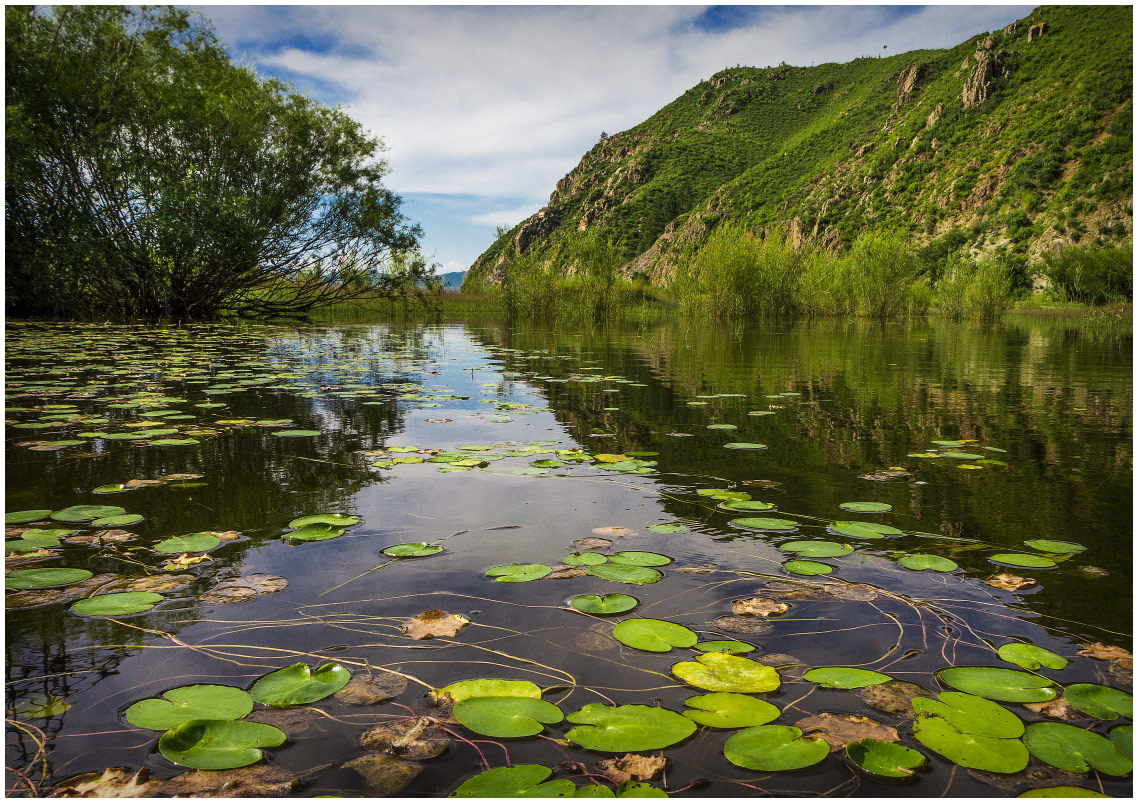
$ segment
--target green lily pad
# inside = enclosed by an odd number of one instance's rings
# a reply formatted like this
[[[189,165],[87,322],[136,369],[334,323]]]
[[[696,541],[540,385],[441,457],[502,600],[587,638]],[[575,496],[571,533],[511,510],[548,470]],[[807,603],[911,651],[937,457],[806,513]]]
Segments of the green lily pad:
[[[791,541],[778,545],[780,550],[794,553],[806,558],[827,558],[844,556],[853,553],[852,546],[824,541]]]
[[[1023,722],[1013,713],[994,702],[972,694],[945,691],[938,694],[937,700],[921,697],[913,697],[910,704],[919,715],[940,716],[960,732],[995,738],[1019,738],[1024,732]]]
[[[51,514],[51,518],[56,521],[71,523],[78,523],[91,521],[100,518],[121,515],[126,512],[124,508],[116,506],[96,505],[75,505]]]
[[[803,676],[805,680],[813,682],[825,688],[852,689],[861,688],[893,680],[891,676],[879,672],[853,667],[820,667],[807,671]]]
[[[1090,798],[1110,798],[1111,796],[1097,791],[1081,787],[1069,786],[1055,786],[1053,787],[1043,787],[1027,790],[1019,794],[1016,798],[1073,798],[1077,797]]]
[[[185,446],[198,444],[200,442],[191,438],[160,438],[151,440],[143,445],[157,446]]]
[[[303,516],[293,520],[289,523],[288,527],[294,529],[302,528],[308,525],[325,525],[330,527],[347,528],[354,526],[360,522],[360,516],[345,516],[338,514],[317,514],[313,515]]]
[[[594,552],[574,552],[562,559],[564,564],[572,566],[585,565],[587,566],[598,565],[608,562],[608,557],[602,554]]]
[[[694,645],[695,649],[705,652],[722,652],[734,654],[745,654],[754,651],[755,646],[742,642],[730,640],[712,640],[710,641],[699,642]]]
[[[71,610],[80,614],[95,616],[107,616],[124,615],[143,612],[152,609],[156,603],[160,602],[164,597],[160,594],[149,592],[120,592],[93,596],[76,602],[71,606]]]
[[[780,518],[758,517],[743,517],[730,520],[730,524],[745,528],[766,531],[791,531],[797,529],[798,523],[792,520]]]
[[[5,587],[11,589],[34,589],[68,585],[90,578],[92,573],[86,570],[70,568],[36,568],[13,571],[5,577]]]
[[[1084,713],[1101,720],[1112,720],[1122,716],[1132,719],[1133,711],[1133,699],[1131,695],[1113,687],[1084,683],[1067,685],[1063,691],[1063,697],[1071,706]]]
[[[345,533],[344,529],[324,524],[314,523],[305,525],[284,535],[287,540],[307,542],[332,540],[341,536]]]
[[[839,504],[839,507],[847,512],[866,513],[880,513],[892,511],[891,505],[878,502],[846,502]]]
[[[658,553],[638,551],[620,551],[608,557],[609,562],[620,565],[648,567],[654,567],[666,565],[672,562],[672,558]]]
[[[1133,725],[1121,725],[1111,729],[1109,733],[1109,738],[1119,752],[1123,756],[1132,760],[1133,750]]]
[[[325,664],[313,671],[306,663],[298,663],[269,673],[257,680],[250,689],[250,693],[256,702],[276,707],[307,704],[321,700],[337,692],[347,684],[351,677],[350,671],[341,665],[330,663]]]
[[[6,513],[4,518],[5,524],[22,524],[37,521],[47,517],[53,512],[49,509],[37,509],[33,510],[25,510]]]
[[[615,626],[612,636],[623,644],[640,650],[663,653],[668,652],[674,647],[684,648],[693,646],[698,640],[696,633],[688,628],[675,623],[661,620],[644,618],[626,620]]]
[[[252,711],[254,704],[252,697],[244,690],[229,686],[217,685],[191,685],[175,688],[164,692],[161,698],[151,698],[139,701],[127,708],[123,715],[127,722],[137,727],[155,730],[166,730],[195,719],[208,720],[234,720],[241,719]]]
[[[903,531],[896,528],[871,522],[849,521],[838,521],[828,527],[830,531],[841,536],[869,539],[880,539],[886,536],[898,536],[903,535]]]
[[[724,448],[736,450],[763,450],[768,448],[765,444],[750,442],[735,442],[724,444]]]
[[[694,696],[686,699],[684,704],[690,708],[681,713],[700,725],[716,728],[743,728],[764,725],[776,719],[782,713],[777,707],[767,701],[743,694],[720,692]]]
[[[780,678],[774,668],[743,657],[723,652],[709,652],[696,656],[696,661],[679,662],[671,667],[672,673],[688,684],[714,692],[764,693],[776,690],[780,684]]]
[[[1038,555],[1027,554],[1023,553],[1000,553],[989,556],[989,560],[994,563],[1015,567],[1024,568],[1049,568],[1053,567],[1057,564],[1049,558]]]
[[[569,600],[569,605],[584,613],[603,616],[620,614],[632,610],[640,602],[634,597],[622,594],[607,594],[603,596],[588,594],[577,596]]]
[[[453,710],[454,716],[462,725],[479,734],[496,738],[513,738],[531,736],[540,733],[546,724],[555,724],[563,720],[563,712],[555,705],[543,700],[530,697],[511,697],[500,696],[471,698],[455,703]]]
[[[663,577],[662,573],[655,569],[647,567],[611,564],[613,563],[608,563],[589,567],[587,574],[611,581],[638,585],[649,584],[657,582]]]
[[[37,695],[32,697],[22,699],[15,706],[15,712],[24,718],[48,719],[56,717],[64,713],[72,707],[71,703],[67,703],[64,697],[57,695]]]
[[[166,732],[160,737],[158,747],[162,755],[176,764],[202,770],[216,770],[237,768],[256,763],[264,756],[260,748],[278,746],[286,740],[286,733],[269,725],[244,721],[200,720],[188,721]]]
[[[790,560],[783,564],[784,568],[791,573],[802,576],[809,576],[826,575],[833,572],[834,567],[826,564],[809,560]]]
[[[960,567],[953,561],[943,557],[926,554],[910,554],[899,559],[898,563],[905,568],[916,571],[930,570],[940,572],[951,572]]]
[[[319,435],[319,431],[314,430],[294,429],[289,429],[287,430],[279,430],[271,432],[272,435],[276,437],[285,437],[289,438],[300,437],[311,437]]]
[[[941,456],[953,459],[964,460],[976,460],[983,459],[984,456],[979,454],[973,453],[953,451],[949,451],[947,452],[942,452]]]
[[[206,552],[214,548],[220,544],[220,539],[216,536],[203,533],[195,533],[187,535],[168,538],[154,545],[154,551],[163,554],[172,554]]]
[[[111,516],[97,519],[89,523],[91,527],[110,528],[115,528],[126,527],[140,522],[144,520],[144,516],[137,514],[122,514],[124,515]]]
[[[775,510],[776,504],[755,500],[743,500],[741,501],[729,501],[721,503],[718,507],[722,510],[733,512],[759,512]]]
[[[992,737],[962,732],[940,716],[920,717],[913,725],[913,732],[916,739],[930,749],[962,767],[989,772],[1009,774],[1019,772],[1027,766],[1029,759],[1028,751],[1018,739]]]
[[[35,531],[27,531],[18,538],[6,541],[4,545],[4,553],[18,553],[36,551],[43,549],[52,549],[60,546],[59,537],[41,535]],[[73,533],[73,531],[59,530],[43,530],[42,533],[59,532]]]
[[[647,529],[651,532],[663,534],[679,532],[683,531],[687,529],[684,525],[677,523],[664,523],[650,526]]]
[[[961,691],[994,700],[1022,703],[1027,702],[1044,702],[1054,699],[1057,695],[1051,680],[1025,672],[995,667],[951,667],[937,671],[938,678],[946,684]]]
[[[720,424],[711,424],[706,427],[707,429],[720,430],[733,430],[737,429],[737,425],[718,423]]]
[[[755,771],[770,772],[796,770],[817,764],[829,754],[829,746],[824,740],[803,738],[801,730],[793,726],[781,725],[765,725],[744,729],[731,736],[724,745],[724,755],[732,764]]]
[[[997,652],[1001,659],[1029,670],[1036,670],[1042,666],[1056,670],[1061,670],[1068,664],[1067,659],[1047,649],[1030,644],[1016,643],[1010,643],[1001,646]]]
[[[579,725],[564,734],[567,740],[584,748],[605,752],[630,752],[661,749],[677,743],[694,733],[697,726],[693,721],[673,711],[655,706],[635,705],[611,706],[599,704],[589,704],[566,717],[569,722]]]
[[[909,778],[926,763],[927,759],[920,752],[895,743],[872,739],[862,739],[846,744],[845,755],[850,764],[870,776],[882,778]]]
[[[1069,772],[1084,773],[1093,769],[1106,775],[1119,776],[1129,773],[1132,769],[1132,761],[1121,754],[1110,740],[1099,734],[1063,723],[1051,722],[1039,722],[1027,726],[1023,741],[1031,755],[1043,762]]]
[[[382,554],[398,558],[408,558],[430,556],[444,551],[444,547],[440,545],[435,545],[424,542],[414,542],[405,544],[394,545],[381,550]]]
[[[537,685],[529,681],[494,679],[479,679],[455,682],[441,688],[439,692],[450,696],[455,703],[468,699],[487,697],[515,697],[540,698],[541,690]]]
[[[536,580],[549,575],[552,571],[551,566],[540,564],[520,564],[512,563],[504,566],[493,567],[485,572],[486,576],[495,578],[495,582],[524,582]]]
[[[552,770],[542,765],[530,764],[523,764],[510,767],[502,767],[489,769],[463,782],[453,793],[451,797],[490,798],[546,797],[565,797],[573,794],[576,785],[569,779],[559,779],[545,782],[547,778],[552,774]]]
[[[1044,552],[1055,554],[1076,554],[1080,552],[1085,551],[1086,547],[1073,542],[1039,539],[1024,541],[1025,546]]]

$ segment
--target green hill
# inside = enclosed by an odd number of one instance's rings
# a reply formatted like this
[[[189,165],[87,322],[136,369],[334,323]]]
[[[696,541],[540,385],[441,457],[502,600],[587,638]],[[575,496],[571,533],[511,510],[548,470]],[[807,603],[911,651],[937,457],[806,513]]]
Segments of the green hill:
[[[808,67],[726,69],[697,85],[639,125],[598,142],[557,185],[546,207],[499,238],[470,268],[471,283],[498,280],[507,264],[525,255],[572,275],[577,242],[586,237],[607,239],[617,247],[624,275],[666,284],[721,222],[738,221],[758,231],[782,228],[794,243],[813,241],[839,250],[867,230],[900,229],[931,254],[960,250],[971,255],[1003,253],[1020,262],[1065,244],[1091,245],[1129,240],[1132,226],[1132,8],[1126,7],[1043,7],[1001,31],[980,34],[951,49],[914,51],[890,57]]]

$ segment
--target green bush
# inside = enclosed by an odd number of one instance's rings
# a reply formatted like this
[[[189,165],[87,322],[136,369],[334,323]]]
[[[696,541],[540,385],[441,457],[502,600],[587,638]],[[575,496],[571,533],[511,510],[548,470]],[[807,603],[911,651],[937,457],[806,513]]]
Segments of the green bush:
[[[1087,247],[1070,246],[1059,251],[1044,254],[1036,269],[1038,274],[1046,279],[1053,295],[1059,300],[1099,305],[1114,302],[1131,300],[1133,272],[1132,243],[1128,243],[1123,246]]]

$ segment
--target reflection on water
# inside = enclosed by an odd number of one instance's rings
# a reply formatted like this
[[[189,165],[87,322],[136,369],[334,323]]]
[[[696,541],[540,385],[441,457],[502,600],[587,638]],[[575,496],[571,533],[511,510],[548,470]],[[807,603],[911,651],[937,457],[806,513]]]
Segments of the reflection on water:
[[[194,580],[150,611],[113,620],[73,615],[65,601],[17,609],[9,602],[6,648],[9,716],[8,764],[29,780],[8,777],[11,793],[110,766],[148,766],[157,778],[180,770],[152,749],[158,734],[129,727],[119,712],[134,701],[192,682],[248,686],[258,675],[290,663],[335,660],[358,674],[392,668],[417,680],[391,704],[363,707],[330,698],[281,724],[290,741],[271,752],[273,764],[298,775],[297,795],[387,792],[340,765],[361,755],[361,730],[395,716],[438,713],[423,692],[456,680],[494,676],[535,680],[567,714],[590,702],[659,704],[678,712],[693,689],[676,685],[668,669],[691,651],[659,655],[620,647],[607,622],[566,611],[564,601],[580,593],[631,593],[642,602],[632,615],[679,621],[709,638],[741,638],[783,668],[783,687],[766,698],[783,709],[782,725],[825,711],[863,714],[898,728],[903,742],[931,756],[918,780],[898,788],[859,778],[836,755],[806,771],[770,776],[739,769],[721,755],[726,731],[704,731],[667,751],[669,790],[709,778],[688,795],[818,794],[984,795],[1087,780],[1032,764],[1033,777],[965,774],[914,741],[906,718],[868,707],[856,691],[826,690],[800,680],[801,666],[863,665],[936,691],[934,671],[949,665],[1002,665],[991,647],[1024,638],[1070,658],[1067,669],[1046,673],[1057,681],[1129,685],[1124,667],[1075,655],[1083,642],[1131,647],[1132,341],[1053,323],[1013,324],[986,330],[966,326],[806,323],[736,332],[671,324],[625,330],[578,331],[503,325],[130,328],[10,325],[7,349],[7,511],[108,503],[145,516],[128,541],[64,545],[15,568],[71,565],[122,580],[157,572],[163,560],[148,548],[168,536],[203,531],[241,533],[180,571]],[[631,528],[612,548],[654,551],[675,558],[659,583],[631,587],[588,576],[501,585],[482,575],[488,567],[511,563],[556,565],[596,527]],[[904,537],[851,542],[853,554],[823,560],[837,571],[824,577],[788,577],[778,545],[788,540],[840,540],[826,525],[847,518],[903,529]],[[429,760],[401,795],[443,795],[483,767],[474,747],[457,740],[441,758]],[[793,535],[741,528],[699,488],[743,491],[798,523]],[[257,571],[285,577],[288,588],[237,606],[206,605],[199,597],[225,579]],[[334,540],[291,545],[279,536],[301,514],[359,514],[364,522]],[[1044,570],[997,567],[991,554],[1027,552],[1031,538],[1076,542],[1087,549]],[[594,770],[600,755],[535,738],[508,741],[509,762],[556,765],[568,757]],[[452,640],[410,641],[399,623],[429,608],[462,614],[473,622]],[[643,473],[612,472],[588,462],[536,468],[530,463],[579,446],[594,455],[653,452]],[[767,622],[730,620],[733,599],[778,595],[791,609]],[[486,465],[442,474],[439,463],[370,464],[466,447]],[[441,542],[445,553],[383,566],[383,547],[418,541]],[[895,561],[912,552],[947,557],[960,567],[951,573],[910,572]],[[158,428],[196,443],[163,446],[100,436]],[[203,474],[203,478],[95,495],[97,487],[174,474]],[[70,707],[33,717],[16,706],[36,696],[61,696]],[[983,583],[1000,570],[1028,576],[1037,583],[1013,593]],[[852,500],[887,503],[886,514],[844,513],[838,505]],[[981,460],[915,456],[953,450],[981,454]],[[501,746],[482,744],[490,766],[504,766]],[[1128,794],[1129,782],[1107,779],[1106,792]],[[727,449],[727,443],[759,443],[766,449]],[[650,531],[662,522],[682,525],[677,532]],[[1029,723],[1043,715],[1012,706]],[[320,434],[281,438],[288,428]]]

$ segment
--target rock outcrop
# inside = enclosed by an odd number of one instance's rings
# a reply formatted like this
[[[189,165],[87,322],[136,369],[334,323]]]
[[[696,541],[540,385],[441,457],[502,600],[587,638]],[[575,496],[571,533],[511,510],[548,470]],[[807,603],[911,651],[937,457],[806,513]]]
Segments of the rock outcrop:
[[[1042,22],[1037,24],[1030,26],[1028,33],[1028,42],[1032,42],[1042,37],[1048,28],[1048,23]]]
[[[997,77],[1003,75],[1004,69],[1001,58],[1001,54],[986,51],[978,51],[974,54],[975,62],[971,72],[965,82],[962,92],[962,100],[965,109],[974,108],[982,105],[988,100],[992,80]]]
[[[902,72],[898,80],[897,99],[899,104],[903,104],[908,97],[917,87],[920,81],[926,75],[926,67],[923,65],[913,64],[909,68]]]

